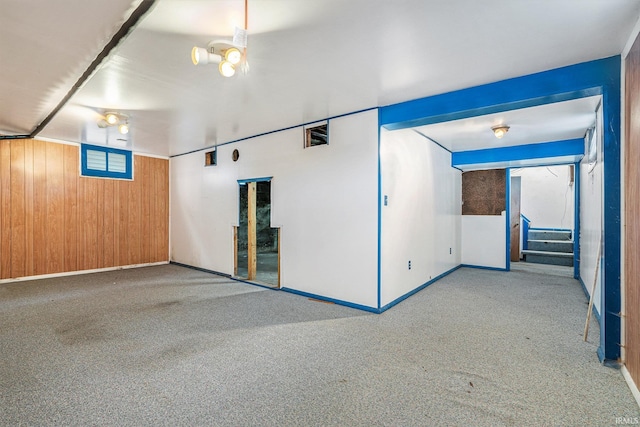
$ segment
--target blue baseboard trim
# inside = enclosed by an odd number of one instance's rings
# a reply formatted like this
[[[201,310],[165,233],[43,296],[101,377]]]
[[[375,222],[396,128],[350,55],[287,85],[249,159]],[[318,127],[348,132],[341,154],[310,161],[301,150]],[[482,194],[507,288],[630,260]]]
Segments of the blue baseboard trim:
[[[583,281],[581,277],[578,277],[577,281],[578,280],[581,286],[585,296],[587,298],[587,302],[590,298],[590,295],[586,286]],[[601,320],[599,312],[597,310],[595,304],[592,308],[592,313],[595,319],[597,320],[598,324],[601,324]]]
[[[376,308],[348,302],[319,295],[293,289],[289,288],[280,288],[279,290],[298,295],[314,299],[331,303],[361,310],[378,314],[382,311]]]
[[[492,267],[473,265],[465,264],[461,264],[459,267],[471,268],[478,269],[490,270],[495,271],[501,271],[505,272],[509,271],[509,270],[505,268]]]
[[[198,267],[193,266],[173,261],[170,261],[170,264],[175,265],[182,267],[204,272],[211,274],[217,275],[235,281],[248,284],[259,287],[272,290],[280,290],[279,288],[258,283],[236,278],[228,274],[216,271]]]
[[[169,264],[191,269],[200,271],[225,277],[231,279],[231,275],[212,270],[207,269],[194,266],[173,261],[170,261]]]
[[[402,301],[406,299],[427,287],[442,278],[459,269],[463,265],[459,265],[439,275],[420,286],[409,292],[401,296],[388,304],[387,304],[379,309],[381,313],[396,305]]]

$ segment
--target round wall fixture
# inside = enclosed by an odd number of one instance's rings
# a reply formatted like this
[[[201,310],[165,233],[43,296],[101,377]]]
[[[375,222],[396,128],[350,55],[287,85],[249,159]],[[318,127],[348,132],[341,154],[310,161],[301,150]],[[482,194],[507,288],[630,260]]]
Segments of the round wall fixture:
[[[234,162],[238,160],[239,158],[239,151],[236,149],[234,149],[232,153],[232,159]]]

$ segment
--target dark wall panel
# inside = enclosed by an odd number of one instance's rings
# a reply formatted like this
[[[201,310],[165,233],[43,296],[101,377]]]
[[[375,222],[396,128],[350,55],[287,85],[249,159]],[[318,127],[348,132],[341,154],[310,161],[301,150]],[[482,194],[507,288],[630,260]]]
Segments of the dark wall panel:
[[[462,211],[462,215],[500,215],[502,211],[506,211],[506,171],[502,169],[495,170],[473,171],[462,173],[462,198],[463,202]]]

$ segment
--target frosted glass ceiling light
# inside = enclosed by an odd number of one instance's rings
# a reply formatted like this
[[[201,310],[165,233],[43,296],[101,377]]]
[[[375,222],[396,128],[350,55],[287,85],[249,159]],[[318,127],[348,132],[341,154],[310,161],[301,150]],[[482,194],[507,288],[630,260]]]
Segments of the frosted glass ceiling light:
[[[500,139],[507,133],[510,128],[509,126],[505,125],[498,125],[491,128],[497,138]]]
[[[123,123],[118,126],[118,129],[121,134],[126,134],[129,132],[129,128],[128,123]]]

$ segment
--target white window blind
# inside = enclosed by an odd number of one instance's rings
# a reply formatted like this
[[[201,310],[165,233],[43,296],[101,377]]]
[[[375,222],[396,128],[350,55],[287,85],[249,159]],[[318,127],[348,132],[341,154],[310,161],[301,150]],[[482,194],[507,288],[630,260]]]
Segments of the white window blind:
[[[102,151],[92,150],[87,150],[87,163],[86,165],[88,169],[102,171],[107,171],[107,160],[106,153]]]

